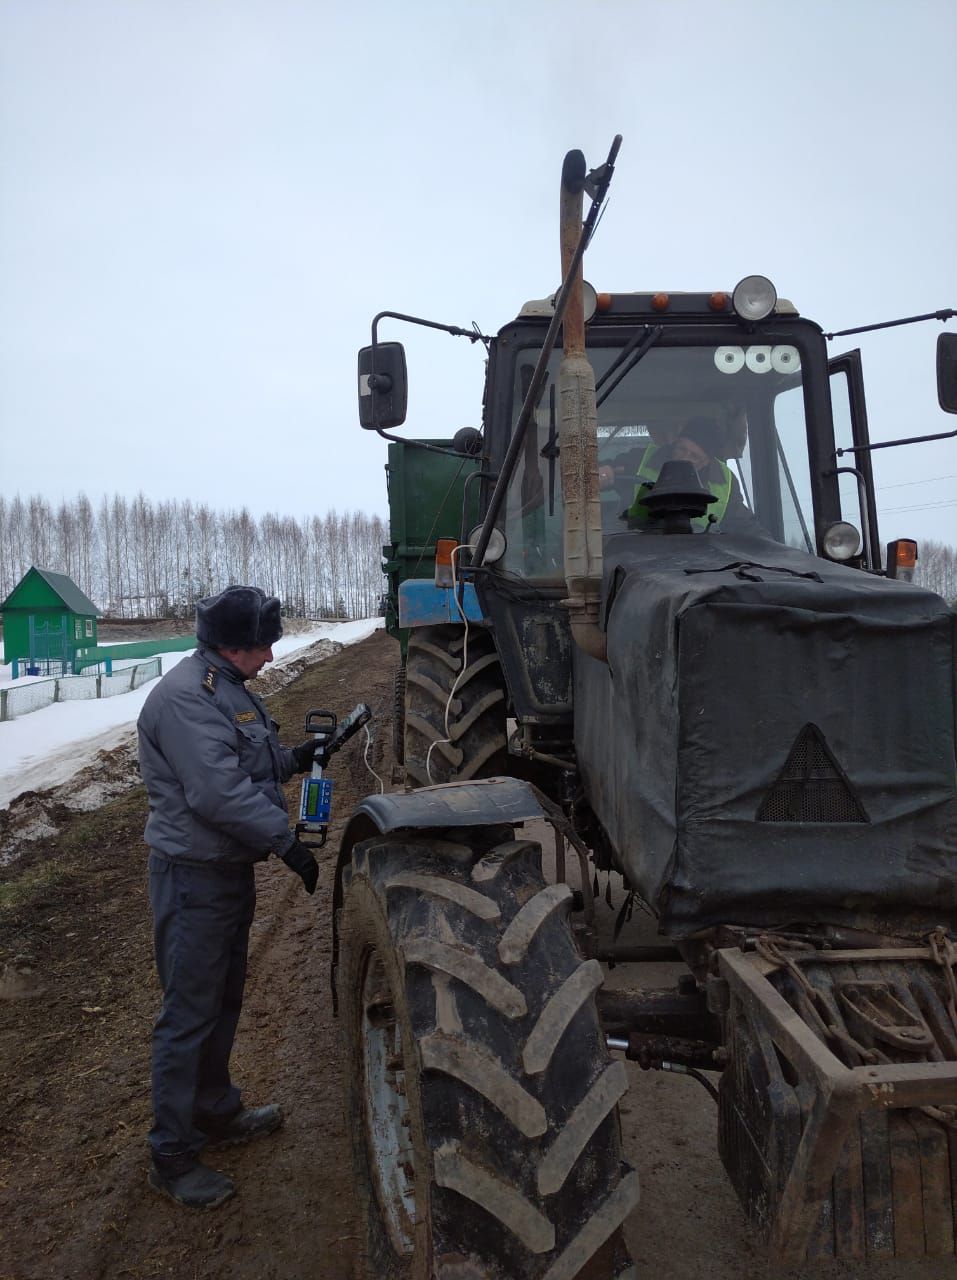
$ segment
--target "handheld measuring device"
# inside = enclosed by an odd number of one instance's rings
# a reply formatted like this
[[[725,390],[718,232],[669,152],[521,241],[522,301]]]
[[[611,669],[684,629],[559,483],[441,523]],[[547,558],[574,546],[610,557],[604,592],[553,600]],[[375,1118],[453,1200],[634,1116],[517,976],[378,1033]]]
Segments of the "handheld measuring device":
[[[360,703],[339,723],[334,712],[310,710],[305,717],[305,733],[313,735],[319,742],[314,758],[311,773],[303,779],[300,796],[299,820],[295,829],[297,838],[312,837],[302,842],[322,847],[325,843],[331,814],[333,781],[323,776],[323,772],[331,757],[363,726],[371,719],[372,713],[367,704]]]

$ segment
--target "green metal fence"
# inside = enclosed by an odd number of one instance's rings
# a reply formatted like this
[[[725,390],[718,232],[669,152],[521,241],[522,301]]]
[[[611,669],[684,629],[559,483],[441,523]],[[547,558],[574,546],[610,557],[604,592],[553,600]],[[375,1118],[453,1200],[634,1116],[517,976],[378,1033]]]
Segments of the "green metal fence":
[[[195,635],[160,638],[149,641],[97,646],[78,650],[75,662],[75,668],[77,673],[97,664],[110,664],[117,660],[122,660],[151,657],[161,653],[186,651],[197,648],[197,641]]]

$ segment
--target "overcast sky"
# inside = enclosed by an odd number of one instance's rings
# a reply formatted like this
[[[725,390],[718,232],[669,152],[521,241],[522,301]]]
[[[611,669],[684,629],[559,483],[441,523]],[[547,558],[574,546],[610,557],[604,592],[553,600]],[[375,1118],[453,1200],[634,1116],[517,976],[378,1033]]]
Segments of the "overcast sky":
[[[384,442],[357,427],[355,357],[375,312],[392,308],[494,333],[526,300],[558,285],[557,197],[562,155],[574,146],[600,164],[615,132],[624,137],[609,207],[586,261],[585,275],[600,289],[725,289],[758,271],[827,331],[957,305],[957,209],[953,85],[957,48],[955,0],[753,0],[359,0],[0,0],[0,421],[3,495],[145,494],[299,516],[334,508],[385,512]],[[935,322],[861,339],[873,439],[957,428],[936,406]],[[932,537],[957,544],[957,440],[876,453],[882,536]],[[406,341],[411,384],[409,426],[425,436],[479,423],[483,351],[459,339],[397,327],[382,333]]]

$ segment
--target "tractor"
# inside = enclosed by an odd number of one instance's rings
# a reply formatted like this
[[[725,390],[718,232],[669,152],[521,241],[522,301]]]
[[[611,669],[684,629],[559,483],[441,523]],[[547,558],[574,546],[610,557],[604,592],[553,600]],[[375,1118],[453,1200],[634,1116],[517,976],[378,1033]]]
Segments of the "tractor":
[[[957,1152],[957,801],[953,610],[914,580],[915,542],[879,543],[872,451],[912,441],[870,441],[859,351],[829,359],[825,334],[760,275],[704,293],[596,291],[583,282],[582,263],[617,163],[618,137],[603,164],[589,172],[580,151],[565,156],[560,195],[561,289],[527,304],[493,336],[396,312],[380,312],[358,360],[360,424],[389,440],[388,626],[399,639],[395,740],[406,786],[366,799],[350,819],[339,851],[334,894],[334,989],[343,1035],[366,1275],[407,1280],[565,1280],[635,1276],[620,1229],[638,1202],[637,1174],[623,1161],[617,1107],[629,1083],[624,1059],[697,1076],[717,1098],[717,1149],[745,1212],[778,1261],[954,1255]],[[409,383],[403,346],[377,336],[384,319],[425,325],[482,345],[488,362],[481,426],[442,440],[401,438]],[[646,960],[677,956],[687,968],[674,990],[605,991],[603,962]],[[940,333],[937,351],[938,399],[944,412],[957,412],[957,334]],[[598,875],[624,896],[613,942],[598,933]],[[654,914],[659,944],[630,946],[627,922],[635,906]]]

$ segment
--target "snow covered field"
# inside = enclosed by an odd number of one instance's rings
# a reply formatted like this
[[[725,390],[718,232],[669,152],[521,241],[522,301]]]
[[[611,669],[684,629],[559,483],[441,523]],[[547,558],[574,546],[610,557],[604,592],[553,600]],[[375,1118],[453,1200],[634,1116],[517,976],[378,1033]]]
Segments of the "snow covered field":
[[[138,714],[155,681],[133,692],[102,699],[79,700],[55,704],[13,720],[0,723],[0,810],[25,791],[45,789],[65,782],[92,761],[99,751],[113,749],[132,736]],[[283,637],[273,648],[275,661],[266,671],[283,666],[304,649],[324,638],[348,645],[362,639],[384,624],[380,617],[347,623],[319,625],[313,630]],[[188,655],[189,651],[161,654],[163,674]]]

